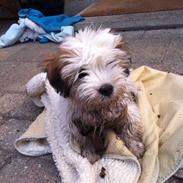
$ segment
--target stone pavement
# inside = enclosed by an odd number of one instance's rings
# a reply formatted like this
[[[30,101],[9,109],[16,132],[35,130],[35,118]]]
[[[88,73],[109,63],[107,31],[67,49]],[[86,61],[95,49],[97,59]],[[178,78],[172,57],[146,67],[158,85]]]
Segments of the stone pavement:
[[[46,54],[53,51],[58,45],[51,43],[42,45],[38,43],[28,43],[24,44],[18,44],[8,48],[0,49],[0,183],[12,183],[16,182],[21,183],[52,183],[59,182],[59,177],[58,172],[50,155],[35,157],[27,157],[20,154],[15,150],[13,144],[15,139],[21,135],[41,111],[42,109],[36,107],[25,93],[25,84],[37,73],[41,72],[42,68],[41,61]],[[129,44],[135,68],[144,64],[160,70],[182,74],[183,74],[183,29],[178,29],[155,30],[149,31],[131,31],[122,33],[125,39]],[[176,183],[182,182],[178,179],[174,177],[167,182]],[[4,27],[9,23],[5,22],[0,24],[0,33],[2,33]]]

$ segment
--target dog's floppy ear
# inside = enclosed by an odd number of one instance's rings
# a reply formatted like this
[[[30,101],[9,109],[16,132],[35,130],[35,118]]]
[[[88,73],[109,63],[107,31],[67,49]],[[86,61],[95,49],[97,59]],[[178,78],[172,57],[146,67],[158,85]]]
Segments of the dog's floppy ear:
[[[129,48],[126,42],[120,41],[116,46],[116,48],[121,50],[122,51],[126,53],[126,54],[123,59],[124,59],[124,67],[127,68],[131,67],[132,62],[131,55],[129,49]]]
[[[62,60],[61,55],[65,53],[63,50],[59,50],[57,53],[50,55],[48,55],[46,59],[43,62],[45,69],[47,73],[47,77],[51,85],[55,88],[58,93],[59,91],[61,95],[62,93],[64,97],[68,97],[69,95],[69,87],[63,79],[61,75],[61,71],[63,67],[67,64],[66,62],[62,62]]]

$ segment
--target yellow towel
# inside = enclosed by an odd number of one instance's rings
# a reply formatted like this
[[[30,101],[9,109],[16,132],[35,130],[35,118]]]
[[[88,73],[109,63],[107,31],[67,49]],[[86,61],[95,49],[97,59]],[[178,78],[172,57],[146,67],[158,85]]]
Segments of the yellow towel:
[[[146,146],[146,152],[143,158],[142,165],[142,175],[140,181],[141,183],[154,182],[153,180],[158,173],[158,182],[162,182],[169,175],[173,174],[177,170],[179,165],[183,159],[183,77],[175,74],[157,71],[148,67],[141,67],[135,70],[132,75],[132,79],[140,86],[139,97],[139,102],[143,125],[144,125],[144,135],[143,139]]]
[[[140,163],[141,163],[142,170],[140,178],[138,183],[161,183],[168,179],[172,175],[181,167],[181,163],[183,163],[183,77],[175,74],[163,72],[144,66],[134,70],[131,75],[132,79],[136,84],[138,88],[138,92],[139,104],[141,115],[141,120],[143,124],[144,130],[143,139],[146,149],[144,156]],[[106,154],[112,154],[118,156],[120,155],[129,157],[134,158],[132,154],[126,148],[115,136],[112,132],[108,134],[109,145]],[[37,124],[37,129],[35,132],[32,127],[27,130],[31,132],[29,133],[27,132],[16,141],[15,145],[19,152],[23,151],[21,149],[26,143],[23,139],[31,139],[31,133],[35,143],[40,137],[38,130],[40,122],[38,123],[35,121],[34,125]],[[46,138],[45,130],[41,130],[41,138]],[[48,148],[47,150],[49,153],[49,149],[46,144],[44,148]],[[41,154],[43,154],[47,151],[45,151]],[[44,120],[43,118],[40,119]]]

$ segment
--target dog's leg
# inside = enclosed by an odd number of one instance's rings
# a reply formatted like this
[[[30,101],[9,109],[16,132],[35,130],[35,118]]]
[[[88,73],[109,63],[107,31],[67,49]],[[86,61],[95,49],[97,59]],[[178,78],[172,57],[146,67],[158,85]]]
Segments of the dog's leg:
[[[96,150],[93,144],[91,139],[87,137],[83,137],[85,138],[85,142],[82,144],[81,145],[81,154],[82,156],[87,158],[90,162],[92,164],[93,164],[101,158],[100,154],[96,153]]]
[[[96,161],[100,159],[101,155],[96,152],[96,148],[94,144],[95,139],[93,137],[90,131],[86,132],[88,131],[86,129],[82,131],[83,125],[82,127],[79,125],[71,124],[71,133],[74,139],[77,143],[79,145],[80,149],[81,156],[85,157],[86,158],[90,161],[90,163],[94,164]]]
[[[140,117],[137,105],[134,103],[132,103],[127,105],[127,111],[126,118],[120,131],[119,133],[118,131],[118,136],[122,139],[127,147],[137,158],[141,158],[143,156],[145,149],[144,145],[142,142],[142,136],[143,132],[142,127],[140,120]]]

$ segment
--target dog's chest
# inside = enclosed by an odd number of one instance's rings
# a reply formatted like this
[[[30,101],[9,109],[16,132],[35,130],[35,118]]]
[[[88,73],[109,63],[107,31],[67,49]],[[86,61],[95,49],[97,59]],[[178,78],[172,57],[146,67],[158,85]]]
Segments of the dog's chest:
[[[80,132],[84,135],[94,131],[94,130],[108,128],[114,128],[118,126],[123,123],[123,119],[125,116],[126,112],[126,108],[123,106],[118,105],[118,106],[110,108],[111,107],[106,108],[102,108],[97,110],[88,111],[84,110],[79,110],[77,109],[73,111],[72,120],[72,122],[76,125]]]

